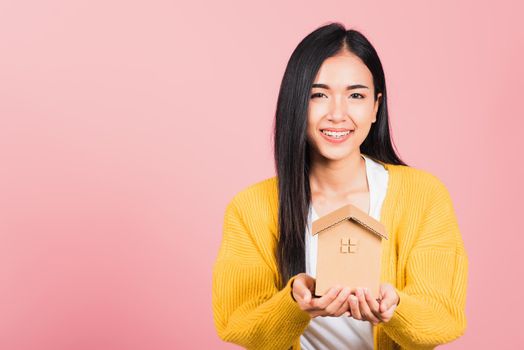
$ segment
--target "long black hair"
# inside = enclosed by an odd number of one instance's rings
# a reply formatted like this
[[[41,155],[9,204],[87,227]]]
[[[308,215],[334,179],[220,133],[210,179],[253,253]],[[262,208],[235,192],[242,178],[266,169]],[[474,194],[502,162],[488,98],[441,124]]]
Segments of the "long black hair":
[[[374,97],[376,101],[378,93],[382,93],[376,120],[372,125],[368,135],[360,147],[361,152],[375,159],[392,164],[406,165],[395,152],[390,135],[388,117],[386,85],[382,65],[375,49],[362,33],[356,30],[346,30],[342,24],[335,22],[318,28],[305,37],[294,50],[289,60],[282,80],[278,97],[274,126],[274,154],[278,185],[279,201],[279,210],[278,217],[279,237],[277,249],[277,261],[283,284],[296,274],[305,271],[305,233],[311,195],[309,179],[310,159],[310,146],[307,140],[307,113],[312,85],[317,73],[325,59],[333,56],[345,49],[359,57],[372,73],[374,86]]]

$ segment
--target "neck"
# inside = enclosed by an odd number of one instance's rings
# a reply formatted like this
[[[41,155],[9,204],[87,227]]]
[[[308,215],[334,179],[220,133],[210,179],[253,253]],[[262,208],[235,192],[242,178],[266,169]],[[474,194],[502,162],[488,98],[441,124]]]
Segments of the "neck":
[[[321,193],[327,196],[339,196],[360,190],[367,185],[365,165],[365,161],[362,157],[359,149],[346,158],[341,160],[334,161],[324,158],[319,157],[313,158],[309,176],[311,193]]]

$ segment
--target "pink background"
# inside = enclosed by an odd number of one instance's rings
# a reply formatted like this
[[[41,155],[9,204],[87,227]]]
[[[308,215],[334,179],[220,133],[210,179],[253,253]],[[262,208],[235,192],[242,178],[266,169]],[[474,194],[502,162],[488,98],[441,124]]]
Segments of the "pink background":
[[[51,1],[2,0],[0,10],[0,348],[12,350],[45,349],[230,349],[238,347],[221,342],[215,334],[211,309],[211,271],[221,237],[223,213],[227,202],[245,186],[274,175],[271,139],[271,129],[279,86],[289,55],[302,38],[317,27],[335,20],[363,32],[377,48],[385,68],[394,140],[404,161],[412,166],[431,171],[446,184],[452,196],[470,261],[467,308],[468,328],[463,338],[441,348],[456,349],[518,348],[524,340],[520,324],[522,313],[522,224],[523,168],[522,161],[524,32],[521,16],[524,10],[519,1],[441,1],[423,4],[419,1],[371,3],[362,1],[171,2],[167,1]]]

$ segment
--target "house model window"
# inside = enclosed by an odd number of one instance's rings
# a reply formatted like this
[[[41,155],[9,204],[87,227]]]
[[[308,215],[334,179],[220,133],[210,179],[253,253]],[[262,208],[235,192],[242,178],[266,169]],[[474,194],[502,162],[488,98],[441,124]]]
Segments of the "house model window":
[[[381,260],[383,239],[387,241],[388,237],[384,225],[354,205],[348,204],[313,221],[312,226],[312,235],[318,235],[317,269],[316,278],[315,295],[320,296],[324,295],[330,287],[336,285],[347,286],[353,288],[361,287],[368,288],[372,295],[378,298],[379,294]]]
[[[358,243],[358,239],[356,238],[346,238],[348,239],[341,238],[340,253],[356,253],[357,251]]]

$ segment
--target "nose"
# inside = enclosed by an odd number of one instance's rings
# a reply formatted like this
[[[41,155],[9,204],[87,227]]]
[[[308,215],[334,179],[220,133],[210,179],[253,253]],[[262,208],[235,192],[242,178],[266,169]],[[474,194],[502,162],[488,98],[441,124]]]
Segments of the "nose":
[[[343,96],[337,96],[331,100],[329,118],[327,119],[334,121],[340,121],[345,120],[346,117],[347,119],[347,102]]]

